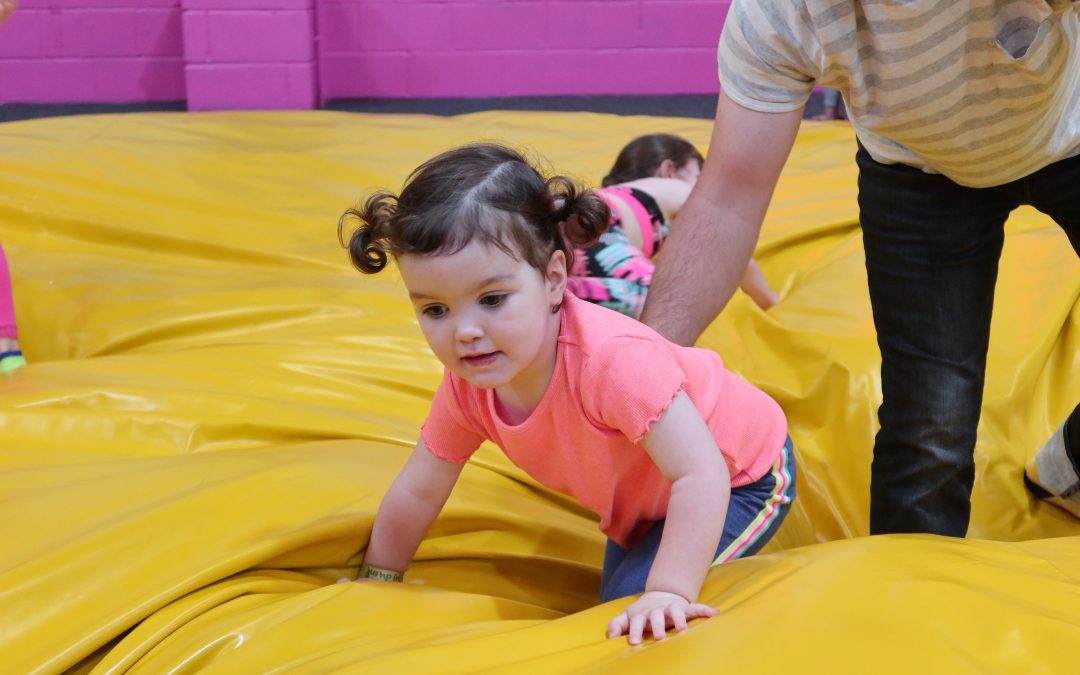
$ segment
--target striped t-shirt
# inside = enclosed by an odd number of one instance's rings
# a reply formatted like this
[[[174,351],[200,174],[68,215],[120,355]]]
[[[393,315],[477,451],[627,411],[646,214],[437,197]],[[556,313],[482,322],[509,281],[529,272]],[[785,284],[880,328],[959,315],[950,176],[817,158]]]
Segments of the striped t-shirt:
[[[1028,175],[1051,163],[1080,153],[1080,0],[802,0],[734,0],[717,49],[722,90],[741,106],[761,112],[787,112],[803,107],[816,82],[842,91],[856,134],[873,158],[884,163],[901,163],[945,175],[958,183],[974,187],[996,186]]]

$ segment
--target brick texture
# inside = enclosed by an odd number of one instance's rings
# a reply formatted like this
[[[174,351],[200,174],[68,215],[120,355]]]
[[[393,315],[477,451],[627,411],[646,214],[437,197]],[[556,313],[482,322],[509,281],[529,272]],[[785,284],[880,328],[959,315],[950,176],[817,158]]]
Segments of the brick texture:
[[[231,108],[309,108],[329,98],[368,97],[436,97],[710,93],[717,90],[715,47],[729,4],[727,0],[21,0],[19,9],[0,29],[0,102],[77,102],[186,100],[192,110]]]
[[[320,90],[323,98],[373,97],[478,97],[561,95],[713,93],[718,88],[714,50],[730,3],[722,0],[324,0],[318,3]]]
[[[185,96],[180,0],[21,0],[18,9],[0,29],[0,103],[25,102],[36,103],[158,101],[184,100]]]

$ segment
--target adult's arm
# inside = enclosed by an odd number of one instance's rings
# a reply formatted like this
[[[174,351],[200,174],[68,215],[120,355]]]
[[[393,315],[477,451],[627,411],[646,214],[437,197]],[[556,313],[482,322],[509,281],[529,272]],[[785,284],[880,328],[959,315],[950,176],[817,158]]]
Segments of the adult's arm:
[[[755,247],[764,216],[780,173],[792,146],[802,117],[802,109],[781,113],[763,113],[741,107],[721,91],[708,154],[700,177],[686,204],[676,218],[661,255],[641,320],[672,341],[690,346],[727,303],[737,287]]]

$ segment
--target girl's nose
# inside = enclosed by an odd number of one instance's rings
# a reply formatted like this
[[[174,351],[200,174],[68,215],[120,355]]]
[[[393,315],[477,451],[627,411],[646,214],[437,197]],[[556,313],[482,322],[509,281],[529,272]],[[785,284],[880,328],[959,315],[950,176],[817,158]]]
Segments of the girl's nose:
[[[468,318],[462,318],[457,323],[455,327],[455,336],[458,341],[464,343],[470,343],[479,339],[483,336],[483,331],[479,323]]]

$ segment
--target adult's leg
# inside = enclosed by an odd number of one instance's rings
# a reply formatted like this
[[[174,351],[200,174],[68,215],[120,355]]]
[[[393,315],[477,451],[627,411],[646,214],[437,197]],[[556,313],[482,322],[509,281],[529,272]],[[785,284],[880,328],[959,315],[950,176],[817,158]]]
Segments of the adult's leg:
[[[870,533],[921,532],[964,537],[967,531],[974,474],[973,452],[981,405],[994,291],[1006,217],[1019,201],[1014,185],[983,190],[963,187],[938,174],[929,174],[907,166],[879,164],[861,146],[856,159],[860,168],[859,201],[870,296],[882,360],[881,373],[883,400],[879,410],[880,429],[875,442],[871,481]]]
[[[1052,217],[1067,235],[1075,251],[1080,255],[1080,155],[1054,163],[1022,180],[1025,190],[1025,200],[1036,208]]]

